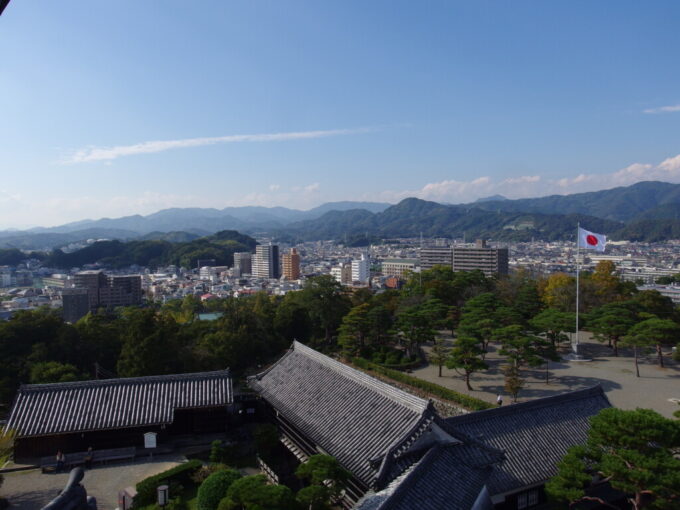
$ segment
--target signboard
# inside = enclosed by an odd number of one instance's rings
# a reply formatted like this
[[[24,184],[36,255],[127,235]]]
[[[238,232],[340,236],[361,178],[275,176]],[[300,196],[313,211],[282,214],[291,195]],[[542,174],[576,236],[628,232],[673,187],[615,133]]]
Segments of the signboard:
[[[144,447],[147,448],[156,448],[157,446],[157,433],[153,432],[148,432],[144,434]]]

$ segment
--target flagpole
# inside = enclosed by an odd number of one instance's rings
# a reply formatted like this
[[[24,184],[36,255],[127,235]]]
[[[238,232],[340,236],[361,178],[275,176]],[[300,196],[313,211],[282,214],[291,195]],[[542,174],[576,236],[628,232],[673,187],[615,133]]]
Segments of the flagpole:
[[[574,354],[578,356],[579,344],[579,282],[580,264],[579,257],[580,255],[579,244],[580,222],[577,222],[576,251],[576,317],[575,342],[572,347]]]

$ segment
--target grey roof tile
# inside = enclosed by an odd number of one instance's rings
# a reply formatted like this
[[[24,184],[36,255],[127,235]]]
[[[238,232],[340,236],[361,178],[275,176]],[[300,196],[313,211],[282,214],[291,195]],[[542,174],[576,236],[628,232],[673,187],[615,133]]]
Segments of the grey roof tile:
[[[10,413],[7,428],[17,431],[18,437],[25,437],[164,424],[172,423],[175,409],[210,407],[225,405],[232,402],[232,382],[228,370],[212,372],[86,381],[65,383],[30,385],[21,385]]]

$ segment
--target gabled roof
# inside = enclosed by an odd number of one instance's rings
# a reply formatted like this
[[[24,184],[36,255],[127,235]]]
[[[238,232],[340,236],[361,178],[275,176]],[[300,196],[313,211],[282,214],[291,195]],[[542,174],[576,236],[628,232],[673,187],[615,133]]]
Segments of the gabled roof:
[[[386,454],[412,442],[420,434],[424,433],[435,415],[429,402],[403,391],[330,358],[295,341],[290,351],[266,371],[249,379],[250,385],[257,391],[286,419],[326,452],[337,458],[342,465],[369,486],[374,484]]]
[[[223,406],[232,402],[232,383],[228,369],[223,371],[75,382],[50,384],[21,385],[9,416],[7,428],[16,431],[18,437],[28,437],[165,424],[172,423],[175,409]]]
[[[533,484],[541,483],[555,474],[557,464],[571,446],[585,443],[590,424],[589,419],[603,409],[611,406],[600,385],[559,395],[467,414],[445,419],[448,426],[505,453],[506,460],[494,470],[487,484],[492,495],[512,492]]]
[[[357,506],[357,510],[470,510],[475,504],[483,490],[488,479],[492,475],[493,464],[502,460],[502,456],[472,441],[467,443],[454,442],[439,444],[429,449],[419,462],[395,480],[384,490],[368,496]]]

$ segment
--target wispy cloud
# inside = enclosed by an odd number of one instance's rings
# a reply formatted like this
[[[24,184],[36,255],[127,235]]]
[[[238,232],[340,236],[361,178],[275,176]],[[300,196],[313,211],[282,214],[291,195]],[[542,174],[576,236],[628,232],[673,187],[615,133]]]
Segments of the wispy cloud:
[[[155,153],[173,149],[204,146],[217,144],[247,142],[272,142],[314,139],[371,132],[376,128],[354,128],[348,129],[324,130],[262,134],[242,134],[222,136],[159,141],[146,141],[135,144],[110,147],[89,147],[77,150],[66,158],[63,162],[69,164],[99,161],[109,161],[126,156]]]
[[[643,113],[650,114],[668,113],[675,112],[680,112],[680,104],[676,105],[671,105],[652,108],[647,109],[643,110]]]

